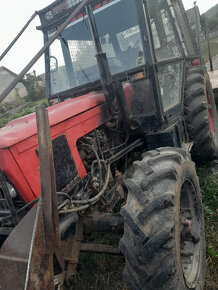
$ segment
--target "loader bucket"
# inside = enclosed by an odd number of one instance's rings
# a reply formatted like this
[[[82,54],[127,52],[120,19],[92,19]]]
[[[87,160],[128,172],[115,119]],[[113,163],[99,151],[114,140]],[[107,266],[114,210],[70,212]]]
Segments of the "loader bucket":
[[[11,233],[4,243],[0,251],[0,271],[1,275],[0,284],[0,289],[5,290],[14,289],[18,290],[29,289],[53,289],[53,255],[44,255],[43,250],[43,238],[41,234],[41,223],[40,200],[39,203],[31,209],[29,213],[24,217]],[[41,280],[33,278],[39,276],[42,271]]]
[[[40,107],[36,109],[36,113],[39,151],[41,194],[39,201],[20,222],[14,229],[5,241],[0,250],[0,289],[5,290],[27,290],[54,289],[53,257],[55,255],[61,270],[64,274],[64,261],[61,252],[61,246],[59,230],[59,223],[57,205],[56,187],[52,146],[47,112],[44,108]]]

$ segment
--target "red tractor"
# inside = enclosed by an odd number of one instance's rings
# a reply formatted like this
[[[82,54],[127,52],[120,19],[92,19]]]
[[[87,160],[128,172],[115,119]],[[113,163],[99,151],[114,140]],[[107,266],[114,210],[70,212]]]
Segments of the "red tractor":
[[[10,122],[0,130],[0,195],[0,233],[3,245],[0,251],[0,289],[54,289],[54,285],[70,285],[75,275],[80,250],[116,253],[121,251],[126,261],[124,276],[133,289],[203,289],[205,273],[205,239],[201,195],[198,179],[193,161],[209,160],[218,157],[218,121],[213,92],[205,67],[198,62],[199,53],[181,0],[84,0],[58,0],[37,13],[42,21],[39,29],[44,33],[45,46],[46,92],[50,106],[47,110],[51,131],[45,129],[48,122],[42,109],[38,109],[37,119],[35,113]],[[123,234],[118,250],[102,245],[93,245],[82,243],[84,227],[91,231],[112,231],[117,227]],[[36,216],[49,222],[48,212],[53,229],[48,231],[49,225],[34,222]],[[57,261],[61,266],[59,272],[55,274],[51,267]],[[49,146],[50,134],[52,142],[52,154]],[[48,146],[47,151],[43,151],[45,142]],[[50,258],[55,251],[57,259]],[[40,242],[33,240],[40,236]],[[41,250],[43,243],[48,246]]]

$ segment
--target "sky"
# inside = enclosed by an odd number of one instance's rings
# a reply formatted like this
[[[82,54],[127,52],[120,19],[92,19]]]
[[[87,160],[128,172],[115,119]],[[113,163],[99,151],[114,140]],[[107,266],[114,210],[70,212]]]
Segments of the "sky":
[[[0,7],[0,55],[4,51],[9,44],[34,13],[36,11],[41,9],[45,7],[53,2],[53,0],[11,0],[3,1],[1,0]],[[0,66],[4,66],[18,74],[26,65],[38,51],[42,48],[43,44],[43,39],[41,31],[36,30],[36,26],[40,26],[40,22],[37,16],[15,45],[11,50],[0,63]],[[218,0],[198,0],[197,3],[199,7],[201,14],[205,12],[210,8],[217,4],[218,4]],[[44,59],[43,55],[36,64],[31,70],[35,69],[38,75],[44,72]],[[192,8],[194,0],[183,0],[186,9]]]

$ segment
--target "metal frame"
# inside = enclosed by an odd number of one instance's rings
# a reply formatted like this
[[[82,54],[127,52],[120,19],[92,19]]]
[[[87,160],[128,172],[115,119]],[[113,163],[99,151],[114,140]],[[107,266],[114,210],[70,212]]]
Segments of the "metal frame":
[[[150,27],[149,22],[149,17],[147,4],[144,0],[140,0],[140,1],[135,0],[137,8],[138,8],[138,13],[140,24],[140,29],[142,29],[142,40],[145,58],[148,64],[148,72],[149,78],[151,81],[153,91],[153,95],[155,103],[156,111],[157,121],[160,125],[158,126],[161,128],[164,122],[164,117],[163,106],[158,78],[157,71],[157,64],[154,52],[154,45]],[[145,68],[146,70],[146,65]]]
[[[91,4],[85,7],[86,9],[86,13],[88,17],[91,32],[93,41],[95,44],[96,52],[97,52],[96,56],[100,77],[102,87],[106,100],[108,110],[111,115],[115,114],[114,104],[115,98],[115,94],[113,86],[113,82],[110,70],[106,53],[103,53],[103,52],[99,37],[97,27],[93,13],[92,6]]]
[[[187,61],[192,61],[200,56],[198,54],[197,45],[195,39],[190,26],[184,6],[181,0],[170,0],[171,5],[168,5],[170,9],[171,6],[175,13],[176,15],[174,4],[177,3],[181,12],[184,22],[185,25],[187,29],[188,32],[189,30],[190,41],[191,39],[192,48],[194,52],[193,54],[190,54],[187,47],[188,56],[185,55],[184,58]],[[179,28],[181,31],[182,34],[183,32],[179,24],[179,20],[178,22],[177,20]],[[186,43],[184,39],[184,43],[186,47]],[[172,15],[171,11],[170,12]]]
[[[151,42],[154,55],[155,63],[158,68],[169,65],[179,63],[180,61],[181,65],[181,70],[182,74],[180,82],[181,84],[181,88],[179,98],[180,98],[180,102],[176,105],[163,113],[165,118],[167,121],[168,126],[173,123],[178,119],[178,116],[182,116],[183,114],[183,102],[184,92],[185,72],[185,68],[186,70],[185,63],[187,61],[191,61],[185,55],[185,54],[176,26],[175,21],[170,10],[167,0],[162,0],[165,2],[163,2],[168,12],[169,18],[174,32],[175,38],[175,40],[179,48],[180,54],[181,52],[181,57],[173,58],[168,60],[160,61],[158,62],[155,56],[155,52],[153,39],[150,25],[148,25],[150,33]],[[146,6],[147,16],[148,21],[150,22],[149,10],[148,7],[147,0],[143,0]],[[161,101],[162,103],[162,98]]]
[[[50,68],[49,70],[50,62],[49,49],[47,49],[44,54],[45,64],[45,74],[46,90],[46,98],[49,99],[49,97],[51,94],[51,90],[50,73]],[[48,37],[47,33],[43,32],[44,43],[48,42]]]

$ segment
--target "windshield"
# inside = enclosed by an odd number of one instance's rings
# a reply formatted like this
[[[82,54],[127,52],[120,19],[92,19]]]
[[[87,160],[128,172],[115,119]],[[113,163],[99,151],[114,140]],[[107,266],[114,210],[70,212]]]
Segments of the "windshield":
[[[112,75],[132,69],[139,65],[144,64],[144,59],[142,51],[142,47],[141,36],[138,21],[137,11],[135,5],[135,1],[129,0],[115,0],[111,1],[103,1],[94,7],[94,15],[103,51],[107,54],[110,69]],[[50,50],[51,61],[50,65],[51,79],[51,93],[53,94],[75,87],[83,85],[87,83],[93,82],[99,79],[99,75],[96,58],[95,57],[96,53],[94,44],[92,39],[87,16],[80,14],[73,21],[64,31],[60,37],[51,45]],[[49,38],[53,35],[53,31],[49,31]]]

